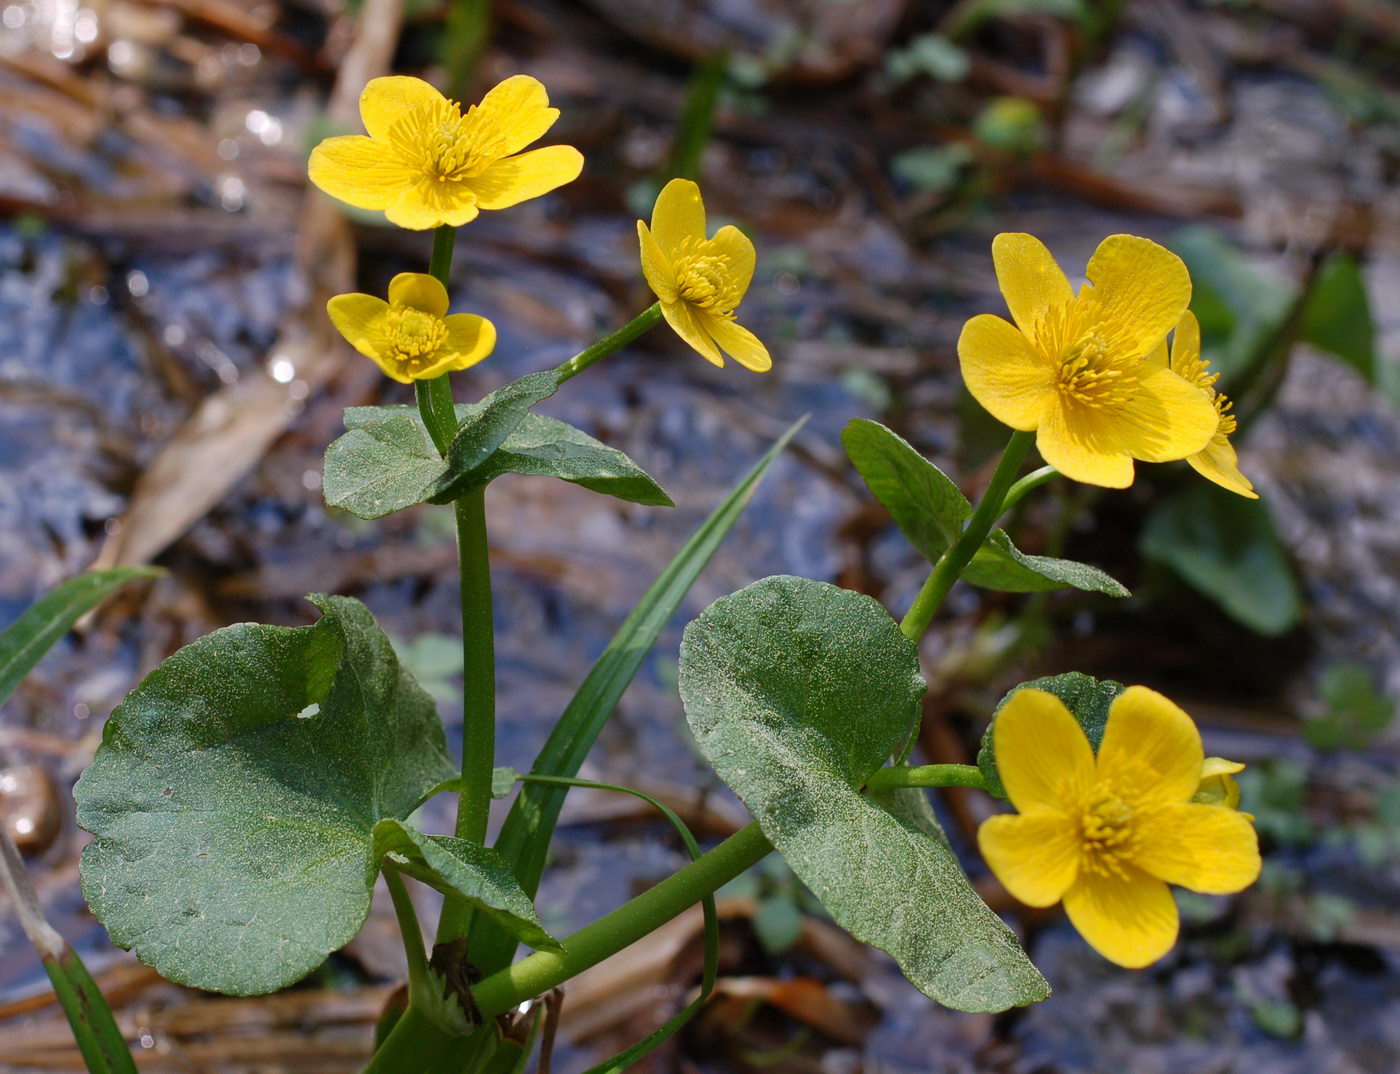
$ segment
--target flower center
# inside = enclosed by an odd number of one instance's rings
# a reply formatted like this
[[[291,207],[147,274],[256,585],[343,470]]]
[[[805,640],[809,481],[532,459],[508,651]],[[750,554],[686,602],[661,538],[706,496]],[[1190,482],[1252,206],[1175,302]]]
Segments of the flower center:
[[[1092,790],[1081,808],[1081,861],[1083,868],[1104,876],[1112,874],[1126,879],[1124,866],[1129,862],[1136,844],[1136,829],[1134,823],[1134,811],[1130,804],[1111,789],[1100,786]]]
[[[470,121],[477,106],[472,106],[464,117],[457,102],[444,99],[414,113],[393,125],[388,138],[402,155],[418,162],[426,178],[439,182],[454,182],[474,176],[500,157],[498,138],[483,136],[480,124]]]
[[[1138,388],[1140,359],[1115,353],[1109,341],[1097,333],[1091,332],[1080,337],[1062,351],[1058,374],[1059,391],[1068,398],[1085,405],[1098,408],[1119,407],[1131,400]]]
[[[394,359],[405,367],[406,372],[413,373],[427,366],[445,339],[447,332],[447,327],[442,319],[426,312],[399,304],[395,304],[390,307],[387,320],[387,329],[390,349]]]
[[[705,241],[695,242],[688,235],[677,250],[674,266],[678,298],[720,317],[731,317],[740,296],[734,295],[726,258],[705,251]]]

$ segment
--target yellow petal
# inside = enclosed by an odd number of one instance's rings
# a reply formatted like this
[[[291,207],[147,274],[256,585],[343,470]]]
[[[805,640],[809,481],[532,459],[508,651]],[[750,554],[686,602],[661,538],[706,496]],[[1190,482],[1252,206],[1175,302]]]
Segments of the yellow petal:
[[[1241,795],[1238,782],[1232,777],[1245,768],[1243,764],[1216,757],[1207,757],[1203,763],[1200,783],[1191,802],[1224,806],[1235,811],[1239,808]]]
[[[1037,448],[1046,463],[1054,467],[1071,480],[1111,488],[1128,488],[1135,477],[1132,459],[1120,444],[1111,417],[1096,409],[1052,398],[1043,412],[1037,434]]]
[[[1191,298],[1191,283],[1186,266],[1177,255],[1148,239],[1127,235],[1113,235],[1102,241],[1089,263],[1085,273],[1093,288],[1080,295],[1080,300],[1091,303],[1097,312],[1098,318],[1130,352],[1145,356],[1177,325]]]
[[[1036,429],[1053,389],[1055,372],[1052,366],[1034,350],[1025,336],[1006,320],[990,314],[980,314],[966,322],[959,337],[958,352],[962,375],[972,396],[994,417],[1015,429],[1029,431]]]
[[[490,210],[504,209],[545,194],[576,179],[582,171],[584,159],[581,153],[571,146],[557,145],[526,152],[497,161],[479,174],[464,181],[474,192],[480,208]]]
[[[705,325],[689,304],[684,302],[662,302],[662,313],[668,323],[681,339],[714,365],[722,367],[724,363],[721,353],[706,329]]]
[[[1006,814],[995,816],[984,822],[978,830],[978,842],[981,853],[1000,882],[1019,901],[1034,907],[1048,907],[1059,901],[1077,877],[1080,848],[1077,828],[1068,815],[1051,809],[1036,809],[1019,815]]]
[[[388,290],[388,299],[391,304],[401,304],[433,315],[440,318],[445,316],[449,307],[449,299],[446,289],[438,279],[428,274],[411,272],[397,274],[390,283]]]
[[[732,225],[725,225],[718,230],[708,244],[708,252],[718,255],[723,261],[723,272],[726,278],[726,293],[731,295],[735,305],[749,289],[755,269],[756,258],[754,244],[741,230]]]
[[[764,344],[751,332],[732,320],[727,320],[701,312],[695,312],[696,319],[702,323],[716,344],[742,366],[754,372],[761,373],[771,370],[772,360]]]
[[[1178,370],[1186,363],[1199,359],[1201,352],[1201,337],[1199,323],[1195,315],[1188,310],[1181,317],[1175,329],[1172,343],[1171,358],[1171,367]]]
[[[1131,686],[1111,702],[1103,739],[1097,755],[1097,771],[1101,778],[1117,778],[1137,794],[1137,801],[1145,803],[1184,803],[1190,799],[1198,787],[1204,759],[1200,734],[1191,718],[1179,707],[1164,696],[1144,686]]]
[[[1075,805],[1094,778],[1094,755],[1088,740],[1078,723],[1058,697],[1046,691],[1028,688],[1017,691],[1010,697],[995,718],[993,736],[998,773],[1013,805],[1022,813],[1037,809],[1058,810],[1063,807]]]
[[[1259,498],[1248,478],[1239,470],[1237,454],[1225,435],[1216,434],[1202,451],[1187,457],[1187,461],[1198,473],[1220,486],[1247,498],[1255,499]]]
[[[443,320],[448,332],[438,352],[448,360],[444,371],[466,369],[486,358],[494,349],[497,337],[495,326],[489,319],[473,314],[461,313],[448,316]]]
[[[407,76],[387,76],[373,79],[365,86],[360,98],[360,113],[362,122],[371,138],[387,142],[392,125],[420,112],[440,109],[445,103],[445,97],[430,84],[420,79]]]
[[[461,226],[473,220],[478,214],[476,199],[471,189],[461,182],[445,182],[423,177],[402,191],[398,198],[386,210],[386,217],[393,224],[410,230],[424,230],[446,225]]]
[[[1145,359],[1148,365],[1165,368],[1169,366],[1168,344],[1165,336]]]
[[[414,173],[386,146],[367,137],[355,135],[327,138],[313,149],[308,164],[308,175],[312,183],[328,195],[359,208],[373,210],[386,210],[415,179]]]
[[[663,252],[647,225],[639,219],[637,225],[643,273],[650,288],[663,303],[674,303],[677,298],[674,270],[672,263]]]
[[[1117,440],[1121,448],[1136,459],[1148,462],[1164,462],[1182,458],[1202,450],[1214,435],[1219,425],[1219,416],[1209,395],[1169,369],[1145,365],[1137,392],[1112,414]]]
[[[385,331],[385,320],[389,310],[389,304],[377,297],[359,293],[337,295],[328,301],[327,310],[331,321],[344,338],[360,353],[377,361],[381,360],[387,351],[387,337]]]
[[[482,144],[490,145],[500,158],[516,153],[541,137],[559,117],[559,109],[549,107],[547,90],[539,81],[528,75],[515,75],[504,80],[489,91],[479,104],[469,110],[465,129]]]
[[[659,193],[653,209],[651,227],[659,245],[668,258],[672,258],[686,237],[696,244],[706,239],[706,215],[699,188],[694,182],[684,179],[672,179]]]
[[[1258,878],[1262,866],[1254,826],[1241,814],[1225,806],[1191,803],[1176,803],[1150,811],[1137,824],[1138,846],[1132,857],[1135,865],[1161,880],[1205,894],[1230,894],[1244,889]]]
[[[995,237],[992,244],[993,258],[999,286],[1017,326],[1028,336],[1034,338],[1036,324],[1051,306],[1068,305],[1074,301],[1074,293],[1067,278],[1043,243],[1032,235],[1020,233],[1002,233]]]
[[[1245,770],[1245,764],[1218,757],[1208,757],[1203,760],[1201,775],[1202,780],[1217,776],[1234,775]]]
[[[1064,897],[1065,908],[1071,921],[1089,945],[1108,960],[1126,968],[1142,968],[1162,958],[1175,943],[1179,928],[1177,907],[1165,882],[1127,865],[1124,878],[1113,874],[1105,876],[1084,869]]]

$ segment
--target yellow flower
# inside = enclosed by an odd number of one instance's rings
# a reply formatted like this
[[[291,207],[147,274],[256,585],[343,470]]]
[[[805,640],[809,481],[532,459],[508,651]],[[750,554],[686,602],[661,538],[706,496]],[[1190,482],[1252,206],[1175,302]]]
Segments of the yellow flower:
[[[1213,388],[1220,374],[1210,372],[1209,363],[1201,358],[1201,339],[1198,321],[1192,312],[1186,311],[1176,326],[1168,362],[1165,339],[1151,358],[1155,365],[1166,366],[1204,392],[1214,405],[1217,417],[1214,435],[1202,450],[1186,457],[1186,461],[1201,475],[1230,491],[1249,498],[1259,498],[1251,483],[1239,470],[1237,454],[1227,438],[1236,430],[1237,424],[1230,399]]]
[[[658,297],[665,319],[683,340],[714,365],[723,367],[722,350],[751,371],[763,373],[772,367],[771,357],[762,342],[735,321],[735,310],[750,285],[755,266],[755,250],[750,240],[737,228],[728,224],[707,239],[705,211],[698,186],[689,180],[673,179],[662,189],[654,205],[651,228],[638,220],[642,268],[649,286]]]
[[[402,383],[434,378],[450,371],[465,369],[488,357],[496,343],[496,331],[491,321],[473,314],[447,314],[449,300],[445,287],[433,276],[417,273],[400,273],[390,283],[387,302],[374,296],[358,293],[337,295],[328,302],[328,313],[336,328],[360,353],[373,360],[386,375]]]
[[[361,117],[369,136],[328,137],[311,152],[309,179],[325,193],[359,208],[385,211],[390,222],[404,228],[421,230],[443,225],[460,226],[476,218],[480,209],[503,209],[544,194],[578,177],[583,157],[573,146],[552,146],[523,153],[519,151],[542,136],[558,118],[540,81],[518,74],[502,82],[463,115],[460,106],[420,79],[401,76],[379,77],[368,83],[360,98]]]
[[[1204,760],[1198,789],[1192,799],[1193,802],[1218,805],[1231,809],[1238,810],[1241,798],[1239,784],[1233,777],[1245,768],[1244,764],[1217,757],[1209,757]],[[1252,821],[1253,814],[1241,814]]]
[[[1003,782],[1017,813],[996,816],[983,823],[978,834],[979,847],[997,877],[1014,897],[1032,906],[1047,907],[1063,899],[1069,918],[1093,949],[1117,964],[1136,969],[1160,959],[1176,941],[1179,915],[1167,883],[1210,894],[1234,893],[1254,882],[1261,868],[1256,835],[1246,816],[1226,806],[1191,801],[1202,780],[1204,760],[1200,735],[1189,717],[1165,697],[1143,686],[1131,686],[1113,701],[1097,757],[1079,724],[1054,694],[1027,688],[1013,695],[994,722],[995,755]]]
[[[1045,461],[1073,480],[1114,488],[1129,487],[1134,477],[1133,459],[1157,463],[1182,458],[1203,450],[1219,425],[1210,397],[1178,374],[1146,360],[1181,318],[1192,292],[1187,268],[1178,257],[1150,240],[1127,235],[1111,235],[1100,244],[1085,270],[1089,283],[1077,295],[1043,243],[1028,234],[999,234],[992,243],[998,281],[1016,325],[989,313],[974,317],[964,326],[958,345],[962,374],[974,398],[1000,421],[1018,430],[1037,432],[1037,446]]]

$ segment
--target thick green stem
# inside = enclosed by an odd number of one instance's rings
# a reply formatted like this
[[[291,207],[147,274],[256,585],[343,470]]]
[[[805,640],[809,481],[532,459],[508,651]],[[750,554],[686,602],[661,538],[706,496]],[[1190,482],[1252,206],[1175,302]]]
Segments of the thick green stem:
[[[418,1007],[410,1004],[364,1069],[363,1074],[403,1074],[408,1071],[425,1071],[461,1040],[445,1033]]]
[[[923,634],[952,586],[986,539],[996,520],[1002,513],[1005,500],[1025,455],[1035,439],[1035,433],[1017,431],[1012,435],[989,484],[961,536],[940,558],[931,571],[922,588],[900,625],[905,636],[917,641]]]
[[[986,790],[986,784],[980,770],[973,766],[958,764],[935,764],[914,767],[900,766],[882,768],[872,775],[866,785],[866,790],[882,790],[895,788],[968,787]]]
[[[471,990],[481,1016],[491,1018],[558,985],[644,937],[765,857],[773,848],[754,821],[697,860],[615,910],[563,940],[563,953],[538,952],[484,979]]]
[[[654,304],[631,321],[557,367],[555,371],[557,382],[561,385],[596,362],[631,342],[659,323],[662,318],[660,302]]]

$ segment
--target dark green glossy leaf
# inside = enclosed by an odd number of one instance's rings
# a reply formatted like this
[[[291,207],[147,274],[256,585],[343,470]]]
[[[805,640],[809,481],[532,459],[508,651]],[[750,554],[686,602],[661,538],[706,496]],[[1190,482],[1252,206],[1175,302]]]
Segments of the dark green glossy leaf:
[[[1356,260],[1342,251],[1330,255],[1320,267],[1311,287],[1306,304],[1299,339],[1336,355],[1371,383],[1376,382],[1375,330],[1363,275]]]
[[[898,435],[879,423],[855,418],[841,434],[845,450],[874,496],[889,509],[897,525],[917,550],[933,564],[959,536],[974,510],[953,481]],[[962,580],[982,587],[1011,592],[1031,592],[1071,587],[1122,598],[1130,594],[1120,583],[1096,568],[1069,560],[1027,555],[1016,548],[1004,530],[995,529],[962,574]]]
[[[376,860],[388,859],[386,863],[445,894],[457,894],[493,920],[494,924],[525,944],[540,950],[561,951],[561,946],[542,927],[532,902],[520,888],[508,865],[493,849],[452,837],[426,835],[394,818],[378,821],[373,830]]]
[[[446,455],[447,468],[434,490],[434,498],[440,502],[450,501],[470,489],[469,476],[500,448],[533,406],[554,394],[558,387],[554,372],[541,372],[528,375],[489,394],[478,403],[471,406],[460,424]]]
[[[444,465],[420,421],[404,412],[353,427],[327,447],[324,465],[323,492],[326,503],[365,519],[375,519],[426,501],[443,472]]]
[[[1153,509],[1139,538],[1142,555],[1167,565],[1194,588],[1217,603],[1238,622],[1265,636],[1277,636],[1294,627],[1301,615],[1301,599],[1285,547],[1275,529],[1269,510],[1263,501],[1247,499],[1205,482],[1195,482]]]
[[[323,617],[312,626],[294,628],[241,624],[217,631],[176,652],[144,680],[112,714],[96,757],[75,788],[79,824],[96,837],[81,856],[82,891],[113,940],[174,981],[210,990],[243,995],[274,991],[299,979],[354,936],[365,919],[378,866],[371,835],[378,820],[406,818],[427,791],[455,772],[434,703],[404,669],[367,609],[348,598],[316,596]]]
[[[1114,680],[1100,680],[1078,672],[1070,672],[1021,683],[1008,692],[998,705],[992,721],[984,733],[977,760],[978,767],[987,782],[989,792],[1003,800],[1007,797],[997,769],[992,728],[996,717],[1018,691],[1029,688],[1047,691],[1059,697],[1080,724],[1095,752],[1101,743],[1111,702],[1127,688]]]
[[[66,634],[79,619],[117,589],[133,580],[158,576],[162,570],[146,567],[121,567],[81,574],[61,583],[23,612],[20,617],[0,634],[0,705],[6,701],[29,672],[58,640]]]
[[[962,1011],[997,1011],[1043,999],[1049,990],[1008,929],[973,891],[946,842],[859,790],[869,777],[901,746],[916,724],[923,687],[916,648],[875,600],[807,579],[775,576],[718,601],[687,628],[681,650],[680,688],[688,719],[702,753],[748,806],[768,838],[835,919],[855,937],[891,953],[911,982],[931,998]]]

